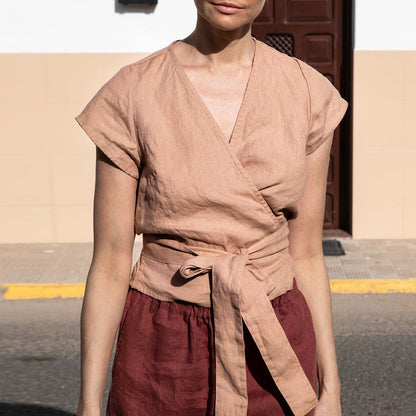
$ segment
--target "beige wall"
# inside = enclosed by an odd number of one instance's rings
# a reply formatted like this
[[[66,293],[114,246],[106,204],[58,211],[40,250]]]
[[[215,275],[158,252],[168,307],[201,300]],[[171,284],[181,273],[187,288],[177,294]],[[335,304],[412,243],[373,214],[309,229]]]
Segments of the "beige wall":
[[[74,119],[103,83],[123,65],[141,58],[144,54],[98,54],[0,54],[0,65],[2,72],[0,79],[0,228],[0,242],[73,242],[92,241],[92,209],[95,147]],[[416,140],[413,123],[416,118],[416,52],[356,51],[354,55],[353,206],[353,238],[416,238]]]
[[[27,242],[77,242],[92,241],[92,208],[95,160],[95,146],[78,125],[74,119],[103,83],[108,79],[123,65],[139,59],[145,54],[0,54],[0,190],[0,243]]]
[[[416,117],[416,51],[354,51],[354,58],[353,167],[353,238],[416,238],[416,131],[415,127]]]

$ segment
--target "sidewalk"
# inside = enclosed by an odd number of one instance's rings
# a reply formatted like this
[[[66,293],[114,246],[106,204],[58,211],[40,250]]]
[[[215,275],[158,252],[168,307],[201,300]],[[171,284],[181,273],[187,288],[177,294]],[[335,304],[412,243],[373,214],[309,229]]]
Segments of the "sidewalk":
[[[23,299],[61,297],[83,297],[85,280],[89,270],[93,249],[92,243],[42,243],[40,244],[0,244],[0,298],[9,299]],[[331,283],[331,290],[336,293],[416,293],[416,239],[369,239],[359,240],[348,237],[335,237],[341,244],[346,254],[341,256],[325,256],[328,273]],[[136,237],[133,253],[133,265],[138,259],[142,245],[141,237]]]

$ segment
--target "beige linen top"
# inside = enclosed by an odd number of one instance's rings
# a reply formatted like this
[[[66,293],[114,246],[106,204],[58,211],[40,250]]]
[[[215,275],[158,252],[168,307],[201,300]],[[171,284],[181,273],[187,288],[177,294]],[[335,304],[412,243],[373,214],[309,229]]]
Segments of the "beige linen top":
[[[216,370],[216,396],[215,415],[220,416],[247,415],[247,400],[243,320],[257,345],[278,388],[296,416],[303,416],[317,404],[317,397],[273,311],[270,300],[293,288],[294,268],[289,251],[287,219],[296,218],[306,179],[306,157],[321,145],[343,118],[348,105],[328,79],[304,62],[285,55],[254,38],[256,46],[251,72],[231,138],[226,138],[179,63],[174,52],[176,41],[140,60],[124,66],[102,86],[76,119],[79,124],[94,142],[119,168],[139,181],[134,225],[136,234],[143,233],[143,250],[131,273],[131,286],[155,298],[166,301],[181,300],[212,308],[215,332]]]

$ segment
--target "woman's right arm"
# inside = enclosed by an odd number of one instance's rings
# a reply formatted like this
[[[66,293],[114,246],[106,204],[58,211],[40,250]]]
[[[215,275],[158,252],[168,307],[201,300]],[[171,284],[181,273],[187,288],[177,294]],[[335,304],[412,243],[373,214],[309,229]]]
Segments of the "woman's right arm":
[[[134,220],[136,200],[137,180],[116,167],[97,146],[96,161],[96,177],[94,199],[94,243],[93,258],[87,278],[86,287],[81,315],[81,390],[77,416],[100,416],[102,412],[103,395],[112,349],[125,304],[129,283],[132,261],[132,252],[135,234],[134,229]]]

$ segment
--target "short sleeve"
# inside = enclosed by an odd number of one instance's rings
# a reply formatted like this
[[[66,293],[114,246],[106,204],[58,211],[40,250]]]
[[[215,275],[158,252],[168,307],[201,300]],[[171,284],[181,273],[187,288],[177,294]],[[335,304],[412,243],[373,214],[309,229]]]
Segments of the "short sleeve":
[[[137,179],[139,178],[139,168],[141,161],[140,149],[134,112],[134,104],[132,98],[132,89],[129,81],[130,67],[124,66],[116,73],[104,84],[87,104],[80,114],[74,118],[80,126],[90,138],[116,166],[131,176]]]
[[[348,107],[348,102],[342,98],[339,92],[327,78],[311,66],[302,61],[297,59],[308,87],[309,97],[309,124],[308,135],[306,145],[306,155],[315,151],[324,141],[330,137],[330,133],[334,131],[343,118]]]

